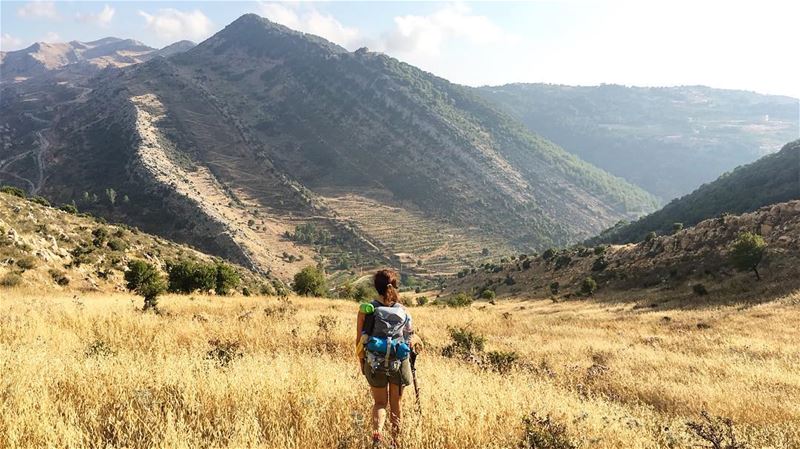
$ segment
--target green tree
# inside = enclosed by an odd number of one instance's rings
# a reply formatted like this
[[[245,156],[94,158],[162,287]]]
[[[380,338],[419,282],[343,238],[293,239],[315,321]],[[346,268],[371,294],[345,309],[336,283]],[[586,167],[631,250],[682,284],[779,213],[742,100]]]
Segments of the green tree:
[[[200,263],[188,260],[182,260],[180,261],[167,263],[168,283],[169,292],[188,294],[198,290],[205,292],[216,288],[217,272],[216,267],[212,265]]]
[[[496,298],[496,293],[492,290],[487,288],[483,290],[481,294],[481,298],[488,300],[492,300]]]
[[[231,265],[224,263],[217,263],[216,267],[215,292],[218,295],[225,295],[229,294],[231,290],[235,289],[239,285],[240,281],[239,275]]]
[[[293,289],[297,294],[307,296],[314,296],[319,297],[324,296],[327,290],[327,283],[324,275],[322,271],[313,266],[307,266],[297,273],[294,277]]]
[[[749,232],[744,232],[739,234],[733,245],[730,255],[730,261],[735,268],[741,271],[752,271],[755,273],[757,280],[761,280],[757,267],[761,261],[766,248],[766,244],[764,240],[760,235]]]
[[[167,286],[165,281],[156,267],[151,264],[141,260],[131,260],[128,264],[126,272],[124,276],[128,290],[133,291],[144,297],[144,311],[151,309],[157,311],[157,297],[164,292]]]
[[[597,284],[595,280],[591,277],[587,277],[582,281],[581,288],[581,293],[591,296],[597,289]]]
[[[115,205],[117,197],[117,193],[113,188],[109,188],[104,191],[109,202],[112,207]]]

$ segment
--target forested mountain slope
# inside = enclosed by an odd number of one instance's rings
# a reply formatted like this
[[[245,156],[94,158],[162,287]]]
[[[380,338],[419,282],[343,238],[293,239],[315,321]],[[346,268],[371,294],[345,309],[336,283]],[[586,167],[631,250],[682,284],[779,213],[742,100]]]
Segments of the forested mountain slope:
[[[786,142],[797,138],[800,123],[798,99],[743,91],[716,89],[700,86],[651,88],[608,85],[589,87],[537,84],[510,84],[502,86],[488,86],[477,89],[481,95],[498,105],[525,124],[528,129],[545,137],[584,159],[651,192],[665,202],[690,192],[702,184],[716,179],[720,174],[776,151]]]
[[[738,167],[730,173],[726,173],[715,181],[702,186],[690,194],[672,201],[663,208],[632,223],[612,227],[590,242],[624,243],[639,241],[650,232],[661,234],[671,233],[676,226],[690,226],[708,218],[712,218],[724,213],[737,214],[753,211],[761,207],[800,198],[800,139],[787,144],[777,153],[768,155],[751,164]]]

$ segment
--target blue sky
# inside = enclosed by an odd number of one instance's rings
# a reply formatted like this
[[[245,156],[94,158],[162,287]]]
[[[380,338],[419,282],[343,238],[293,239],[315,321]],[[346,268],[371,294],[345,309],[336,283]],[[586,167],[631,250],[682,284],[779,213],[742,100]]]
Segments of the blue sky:
[[[157,48],[183,38],[200,42],[242,14],[253,12],[299,30],[323,36],[353,51],[362,46],[381,51],[456,82],[472,85],[533,82],[591,85],[606,83],[655,86],[699,84],[800,97],[800,61],[796,31],[800,10],[800,0],[723,1],[711,0],[632,1],[624,0],[553,0],[528,2],[266,2],[205,2],[179,1],[165,2],[6,1],[0,2],[2,51],[20,49],[36,41],[91,40],[106,36],[131,37]]]

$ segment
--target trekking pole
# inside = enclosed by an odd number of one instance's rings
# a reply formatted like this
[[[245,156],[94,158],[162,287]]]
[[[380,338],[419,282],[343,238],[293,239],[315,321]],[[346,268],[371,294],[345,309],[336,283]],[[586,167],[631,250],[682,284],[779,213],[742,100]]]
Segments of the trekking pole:
[[[416,370],[416,362],[417,352],[413,350],[410,355],[410,363],[412,374],[413,385],[414,387],[417,405],[417,409],[420,415],[422,412],[420,398],[420,393],[417,379]]]

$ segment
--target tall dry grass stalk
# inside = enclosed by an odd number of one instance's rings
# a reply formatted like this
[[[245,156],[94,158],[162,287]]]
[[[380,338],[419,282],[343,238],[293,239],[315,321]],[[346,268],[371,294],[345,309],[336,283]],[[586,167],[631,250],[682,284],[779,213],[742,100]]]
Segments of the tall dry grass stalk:
[[[365,448],[369,422],[370,396],[352,353],[354,302],[293,298],[290,305],[271,298],[164,297],[161,316],[139,313],[140,299],[125,295],[49,296],[33,292],[3,290],[0,305],[0,448],[245,448]],[[419,361],[423,415],[416,414],[412,389],[406,390],[405,443],[410,448],[514,448],[522,441],[522,419],[533,411],[565,424],[570,437],[582,447],[625,448],[671,448],[698,444],[684,424],[703,411],[732,418],[742,439],[753,447],[800,448],[800,295],[773,303],[744,309],[718,308],[707,310],[633,310],[629,305],[580,301],[555,304],[545,301],[509,302],[460,310],[420,307],[410,309],[429,350]],[[502,374],[468,362],[440,357],[441,349],[449,343],[448,326],[465,326],[488,337],[487,350],[517,351],[521,360],[511,372]],[[329,325],[318,324],[324,315]]]

